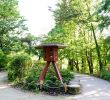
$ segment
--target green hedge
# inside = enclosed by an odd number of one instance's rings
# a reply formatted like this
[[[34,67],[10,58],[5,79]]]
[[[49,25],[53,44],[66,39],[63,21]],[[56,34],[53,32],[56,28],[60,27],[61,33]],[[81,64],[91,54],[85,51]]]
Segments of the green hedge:
[[[103,79],[110,81],[110,72],[106,70],[102,70],[100,74],[100,77]]]
[[[22,82],[26,79],[25,78],[29,72],[29,71],[32,66],[32,62],[31,57],[27,54],[26,54],[20,53],[22,54],[18,54],[12,57],[12,61],[11,59],[9,66],[8,67],[8,79],[11,81],[18,83]]]

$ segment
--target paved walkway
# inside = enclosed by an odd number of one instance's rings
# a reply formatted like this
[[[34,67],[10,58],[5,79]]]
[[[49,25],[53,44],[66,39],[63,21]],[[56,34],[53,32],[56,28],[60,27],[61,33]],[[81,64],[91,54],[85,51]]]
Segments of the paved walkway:
[[[11,87],[10,86],[7,81],[7,76],[5,72],[0,72],[0,100],[110,100],[110,83],[106,81],[90,76],[84,75],[76,75],[77,78],[79,78],[82,85],[82,93],[78,95],[72,96],[66,95],[68,96],[52,96],[40,93],[41,94],[36,94],[29,92],[24,91],[17,89],[15,89]]]

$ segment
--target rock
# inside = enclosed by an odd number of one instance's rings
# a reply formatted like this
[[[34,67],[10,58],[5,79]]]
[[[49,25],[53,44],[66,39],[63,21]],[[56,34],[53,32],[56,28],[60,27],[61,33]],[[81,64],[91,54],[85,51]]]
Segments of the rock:
[[[80,89],[81,86],[78,84],[75,84],[71,85],[67,85],[68,90],[66,91],[70,94],[75,94],[79,93]]]

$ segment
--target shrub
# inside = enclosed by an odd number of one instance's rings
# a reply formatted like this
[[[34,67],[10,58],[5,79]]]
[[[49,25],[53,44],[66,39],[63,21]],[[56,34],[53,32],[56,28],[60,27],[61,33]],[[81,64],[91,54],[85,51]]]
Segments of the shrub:
[[[64,93],[64,90],[63,85],[59,79],[58,81],[58,77],[57,79],[56,74],[54,68],[50,68],[45,78],[44,87],[42,88],[50,94],[55,94]],[[69,70],[65,69],[61,70],[60,71],[61,75],[63,79],[63,83],[64,83],[68,84],[71,79],[73,78],[73,74],[71,74]]]
[[[17,83],[20,83],[24,81],[24,79],[29,72],[29,68],[30,69],[32,65],[32,61],[29,55],[27,54],[19,54],[15,56],[12,58],[12,60],[9,65],[8,70],[8,79],[11,81],[13,81]]]
[[[61,69],[61,74],[63,78],[63,82],[67,84],[68,84],[71,79],[74,78],[74,74],[73,74],[67,69],[63,69],[62,71]]]
[[[24,88],[29,90],[34,91],[38,90],[38,88],[36,84],[40,75],[41,72],[44,67],[44,63],[42,63],[42,65],[38,62],[34,63],[34,64],[30,72],[26,78],[26,82],[24,86]],[[49,69],[44,80],[44,85],[48,87],[60,87],[62,84],[61,83],[56,76],[56,75],[55,71],[53,67],[49,67]],[[71,72],[69,71],[65,69],[66,70],[61,70],[61,74],[63,78],[63,81],[67,83],[67,85],[72,78],[73,78],[73,74],[69,73]],[[48,91],[48,88],[45,88],[46,91]]]
[[[5,68],[7,65],[7,57],[6,56],[0,48],[0,70]]]
[[[54,68],[50,68],[45,78],[45,84],[48,86],[53,87],[51,86],[56,87],[60,87],[61,85],[61,83],[56,76],[56,74]],[[60,72],[63,79],[63,83],[64,83],[68,84],[71,79],[73,78],[73,74],[71,74],[69,70],[65,69],[62,69]]]
[[[110,72],[106,70],[102,70],[100,74],[100,77],[103,79],[110,81]]]
[[[45,85],[51,87],[60,87],[61,85],[61,83],[58,79],[55,72],[54,68],[50,67],[46,75],[45,80]]]
[[[38,88],[36,84],[40,74],[43,68],[44,64],[43,62],[39,61],[34,61],[33,65],[25,80],[25,83],[23,87],[25,89],[33,91],[38,91]]]
[[[34,60],[33,65],[28,73],[29,74],[26,74],[24,81],[22,85],[22,89],[23,87],[24,89],[36,92],[37,91],[38,93],[39,87],[37,85],[38,80],[42,70],[43,70],[44,66],[45,65],[43,61],[41,61],[37,60],[39,61],[35,61]],[[44,83],[44,85],[51,87],[60,87],[62,84],[61,83],[56,76],[55,72],[53,67],[49,67],[49,69],[44,80],[45,85]],[[16,67],[13,69],[15,70],[9,72],[11,73],[8,75],[11,79],[15,79],[18,77],[22,78],[21,77],[21,76],[18,76],[17,73],[20,73],[22,75],[22,68],[19,66],[20,64],[17,63],[19,65],[16,66],[16,57],[15,57],[13,61],[12,59],[11,65]],[[67,70],[61,70],[61,74],[63,78],[64,82],[68,83],[71,79],[72,77],[73,79],[73,75]],[[20,68],[21,72],[16,71],[18,66],[19,67],[20,67],[19,70]],[[48,90],[47,88],[47,90],[45,89],[47,92]],[[19,58],[18,55],[17,58]],[[13,68],[12,66],[11,68]],[[17,61],[18,63],[18,60]]]

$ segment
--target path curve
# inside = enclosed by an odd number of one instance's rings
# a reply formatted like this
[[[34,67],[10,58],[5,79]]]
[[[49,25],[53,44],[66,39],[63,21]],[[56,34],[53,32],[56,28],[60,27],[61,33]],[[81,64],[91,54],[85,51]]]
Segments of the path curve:
[[[4,72],[0,72],[0,100],[110,100],[110,82],[105,81],[91,76],[85,75],[76,74],[76,76],[79,80],[80,78],[80,82],[82,86],[82,93],[78,95],[73,96],[71,95],[72,96],[67,95],[62,96],[58,95],[60,96],[52,96],[41,93],[39,94],[35,94],[30,92],[22,91],[23,90],[13,88],[8,84],[7,79],[7,74]],[[72,81],[70,82],[75,82],[73,81]]]

